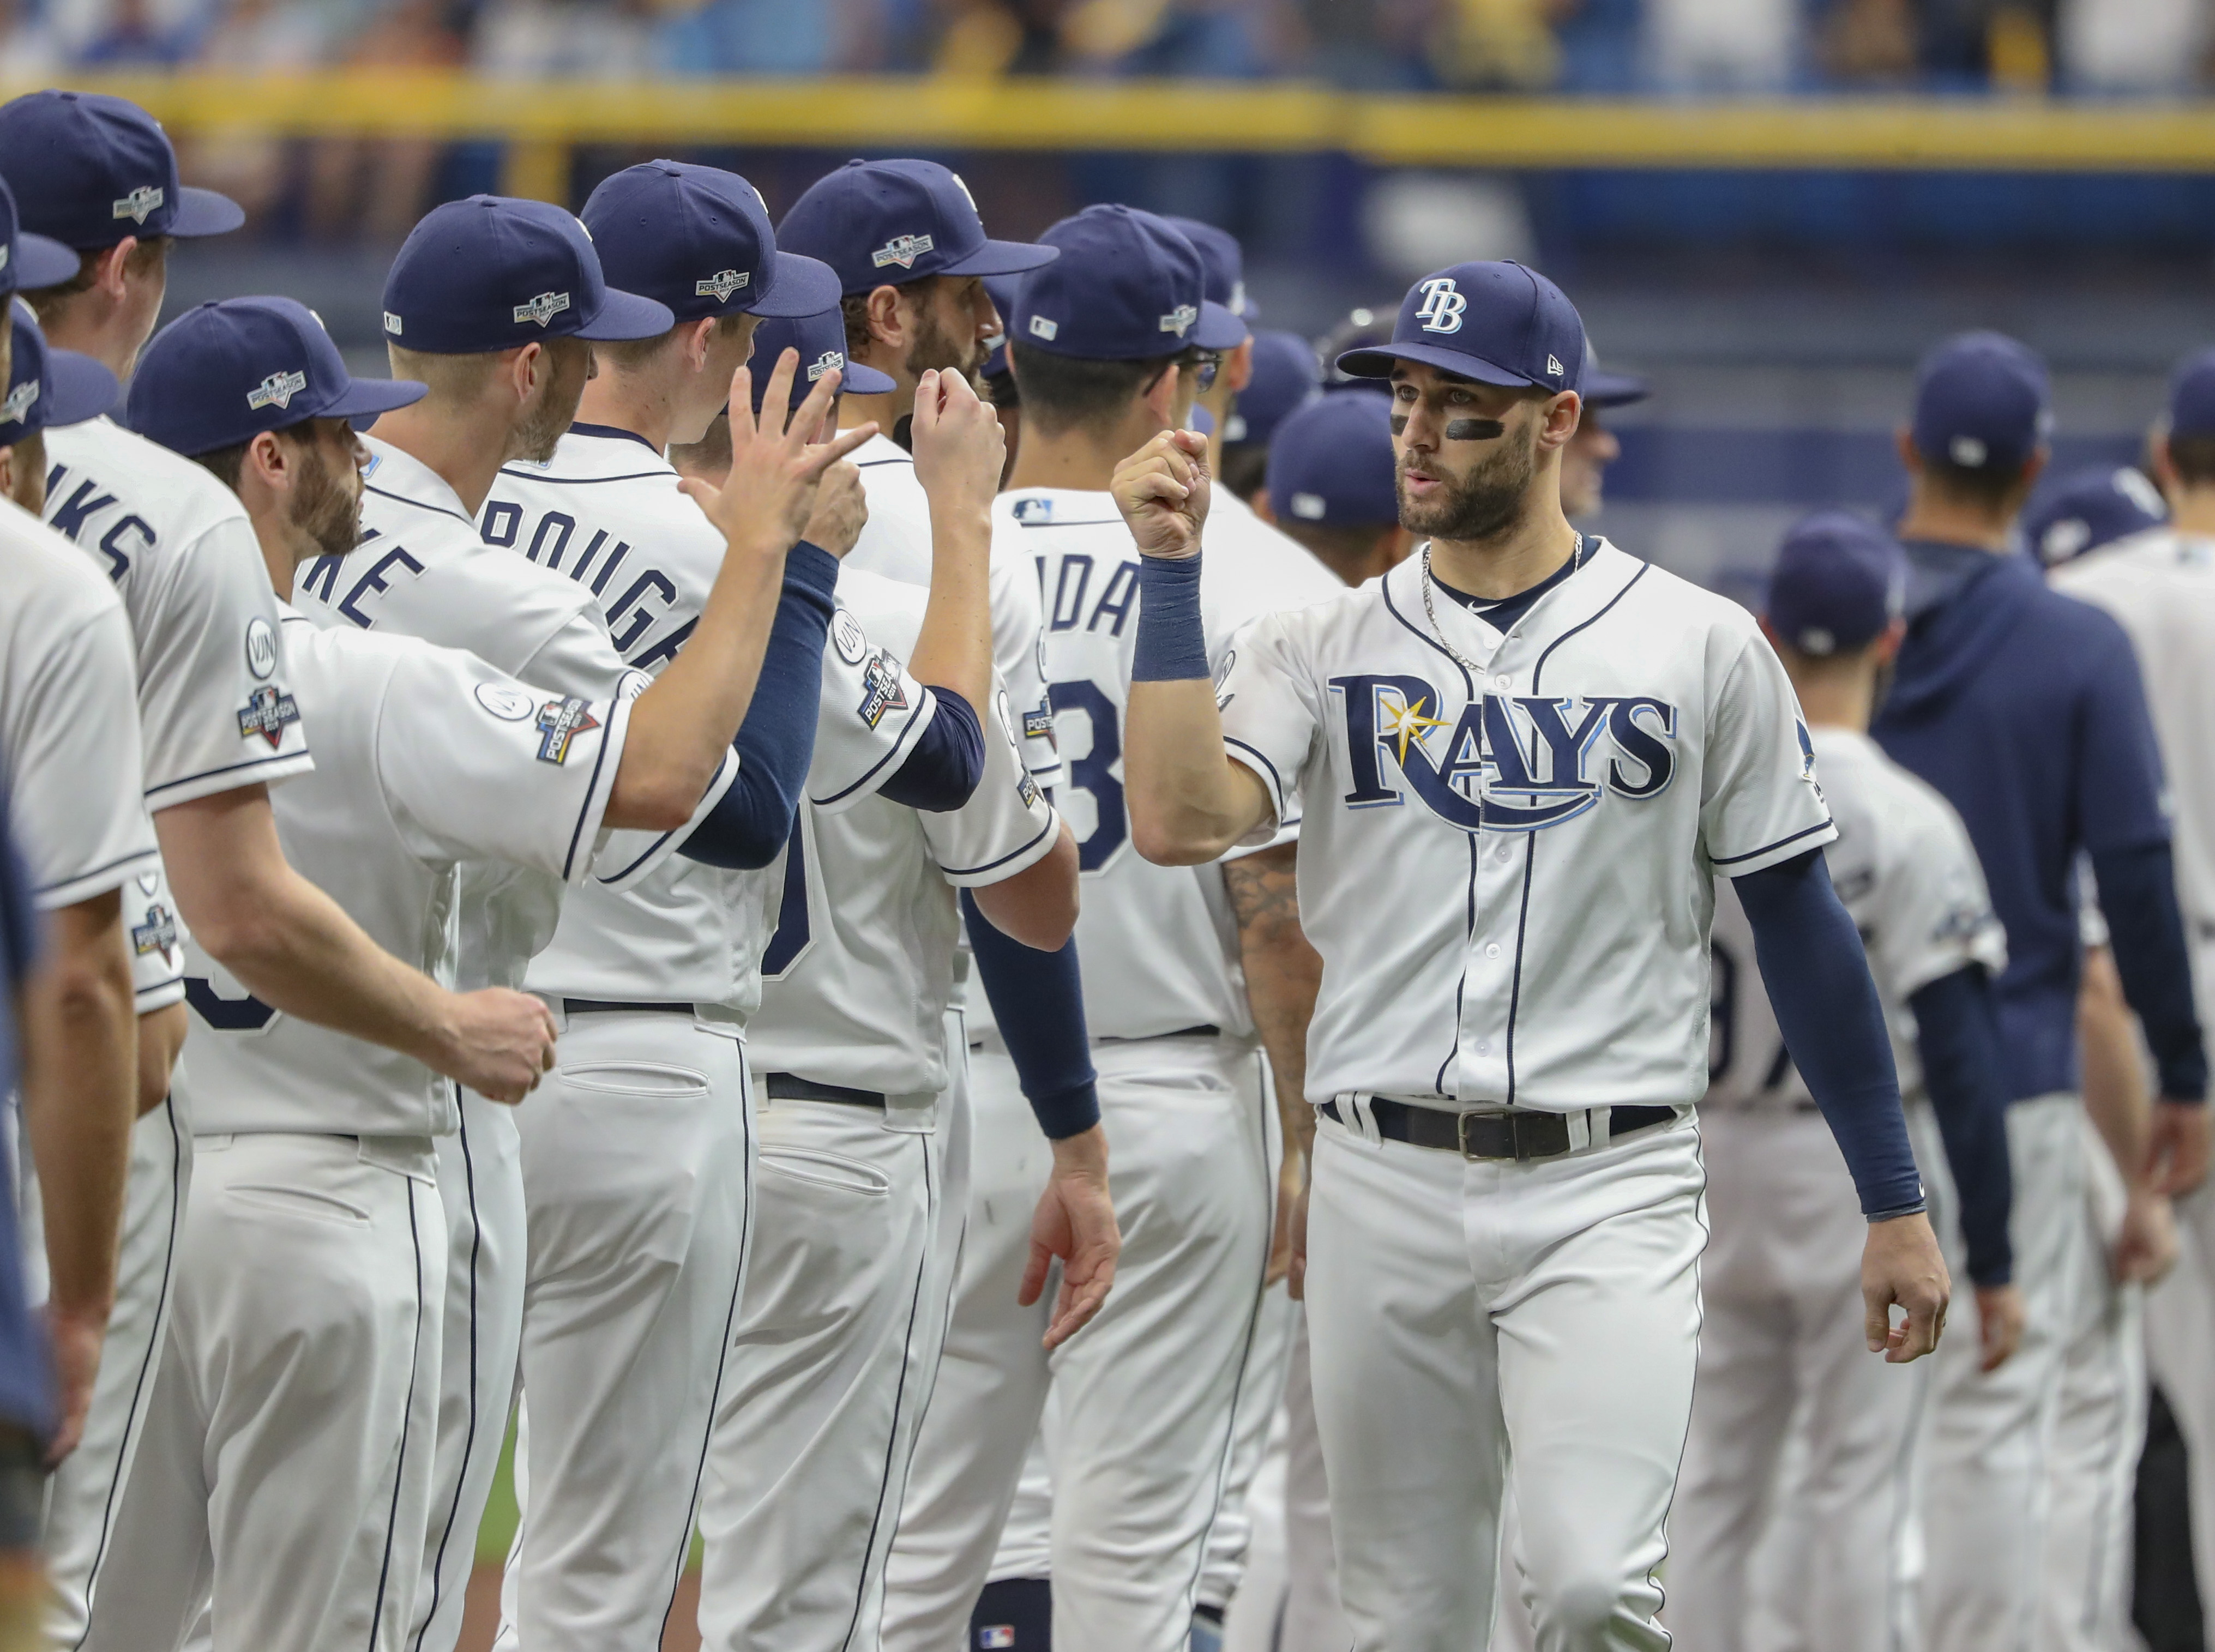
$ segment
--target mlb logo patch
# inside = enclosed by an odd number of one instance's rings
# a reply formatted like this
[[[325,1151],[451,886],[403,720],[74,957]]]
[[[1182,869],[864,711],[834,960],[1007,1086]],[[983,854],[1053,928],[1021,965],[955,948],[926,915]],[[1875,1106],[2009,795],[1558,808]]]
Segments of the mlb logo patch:
[[[1045,525],[1052,520],[1052,503],[1049,499],[1032,497],[1017,500],[1013,506],[1013,515],[1015,521],[1022,525]]]
[[[131,191],[129,194],[112,203],[112,217],[116,219],[129,218],[143,226],[150,215],[164,205],[165,191],[159,187],[142,186]]]
[[[1015,1643],[1013,1625],[991,1625],[979,1627],[977,1645],[980,1652],[999,1652],[999,1649],[1012,1649]]]
[[[873,265],[880,269],[895,264],[905,269],[912,267],[918,256],[935,249],[934,238],[928,235],[904,235],[894,238],[872,254]]]
[[[285,727],[300,720],[295,698],[266,684],[254,690],[248,703],[236,714],[241,738],[262,737],[273,750],[281,745]]]
[[[292,395],[304,391],[308,382],[304,371],[272,373],[248,395],[249,408],[256,411],[271,405],[287,409]]]
[[[725,269],[710,277],[696,282],[696,296],[711,296],[720,303],[726,302],[733,293],[747,286],[751,278],[750,272]]]
[[[544,328],[554,316],[571,309],[571,295],[567,292],[549,292],[538,294],[525,303],[513,307],[512,320],[518,324],[533,322]]]
[[[1058,327],[1058,322],[1041,315],[1033,315],[1029,319],[1028,326],[1031,333],[1037,337],[1050,341],[1057,337]]]

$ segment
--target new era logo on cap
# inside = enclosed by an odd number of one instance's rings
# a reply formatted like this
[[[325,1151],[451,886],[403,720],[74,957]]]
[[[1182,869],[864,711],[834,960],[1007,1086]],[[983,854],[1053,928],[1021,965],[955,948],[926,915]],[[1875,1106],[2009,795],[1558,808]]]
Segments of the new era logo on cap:
[[[534,322],[544,329],[555,315],[571,309],[571,297],[569,292],[549,292],[538,294],[525,303],[514,308],[512,317],[516,323]]]
[[[304,370],[270,374],[255,389],[248,394],[248,408],[257,410],[272,405],[287,409],[292,396],[305,390],[307,384],[306,376]]]
[[[1558,377],[1562,375],[1564,369],[1557,358],[1550,354],[1547,358],[1546,368],[1549,375]]]
[[[1425,331],[1451,334],[1460,330],[1469,300],[1458,291],[1452,278],[1433,278],[1420,284],[1424,297],[1415,314]]]
[[[806,376],[811,382],[820,379],[825,373],[836,370],[843,370],[845,364],[845,358],[842,352],[826,351],[807,367]]]
[[[726,303],[733,293],[748,286],[752,272],[725,269],[709,278],[697,281],[694,289],[695,296],[713,297],[719,303]]]
[[[897,236],[872,254],[873,265],[880,268],[896,264],[904,269],[911,268],[919,255],[934,251],[935,241],[931,235],[908,235]]]
[[[142,225],[150,215],[163,205],[166,198],[165,192],[161,187],[142,186],[133,189],[126,196],[113,202],[110,215],[116,219],[129,218]]]
[[[1160,317],[1158,325],[1161,331],[1177,334],[1181,338],[1198,319],[1199,312],[1196,307],[1189,304],[1182,304]]]

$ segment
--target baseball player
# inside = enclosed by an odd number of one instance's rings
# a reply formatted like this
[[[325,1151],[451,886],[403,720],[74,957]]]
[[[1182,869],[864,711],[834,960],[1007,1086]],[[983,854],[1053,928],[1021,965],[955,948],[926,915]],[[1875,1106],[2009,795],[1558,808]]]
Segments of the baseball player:
[[[1284,419],[1319,394],[1322,370],[1313,344],[1297,333],[1255,328],[1251,333],[1251,376],[1223,425],[1219,473],[1226,488],[1257,508],[1266,484],[1266,466],[1274,433]]]
[[[2023,516],[2023,538],[2043,565],[2052,569],[2110,542],[2160,525],[2169,519],[2169,507],[2159,488],[2134,466],[2095,466],[2060,480]]]
[[[2215,931],[2215,774],[2207,765],[2195,702],[2206,692],[2207,667],[2202,652],[2215,633],[2215,352],[2201,352],[2181,362],[2173,377],[2166,414],[2150,438],[2151,468],[2174,517],[2168,526],[2148,526],[2053,569],[2054,588],[2101,609],[2120,623],[2133,644],[2174,800],[2175,878],[2204,1026],[2215,964],[2207,949]],[[2151,1365],[2187,1444],[2194,1563],[2203,1599],[2215,1599],[2215,1410],[2207,1404],[2206,1373],[2215,1367],[2215,1205],[2206,1189],[2190,1190],[2174,1150],[2150,1168],[2154,1190],[2175,1193],[2181,1252],[2175,1272],[2147,1296],[2146,1323]],[[2110,894],[2101,879],[2101,904],[2109,909]]]
[[[80,423],[108,413],[120,395],[120,383],[111,370],[88,356],[50,348],[29,305],[19,297],[9,301],[6,316],[14,346],[4,399],[0,399],[0,493],[36,517],[43,510],[46,476],[45,431]]]
[[[435,209],[405,242],[386,281],[384,327],[396,371],[430,384],[426,398],[380,420],[371,437],[360,547],[304,566],[295,588],[298,607],[318,623],[397,630],[470,651],[537,688],[598,703],[637,689],[641,679],[615,645],[635,646],[676,599],[674,578],[635,543],[611,536],[568,548],[558,569],[481,539],[475,518],[505,462],[548,458],[571,421],[589,370],[592,344],[662,337],[675,323],[666,305],[607,285],[587,232],[573,215],[543,204],[479,196]],[[526,1270],[519,1136],[513,1111],[463,1093],[460,1129],[440,1141],[440,1185],[450,1227],[447,1348],[429,1539],[411,1652],[451,1648],[460,1627],[464,1581],[513,1392]],[[801,554],[785,565],[782,600],[773,570],[729,564],[687,640],[728,639],[669,660],[633,706],[634,735],[669,752],[690,815],[678,834],[685,840],[727,804],[740,829],[760,811],[790,807],[774,764],[736,778],[727,749],[746,704],[703,701],[700,675],[724,646],[759,662],[771,622],[787,604],[798,631],[828,622],[831,559]],[[542,875],[489,868],[463,872],[458,980],[464,985],[522,984],[528,963],[551,939],[560,913],[559,886]],[[833,495],[851,487],[851,474],[833,470]],[[861,436],[830,443],[833,461]],[[559,535],[539,538],[542,557]]]
[[[1636,376],[1603,370],[1586,340],[1586,385],[1581,394],[1584,410],[1574,437],[1564,450],[1562,466],[1562,505],[1564,514],[1575,523],[1597,516],[1604,504],[1604,472],[1621,456],[1621,444],[1598,417],[1601,412],[1644,401],[1650,392],[1645,380]]]
[[[924,1426],[887,1580],[887,1645],[934,1650],[954,1643],[988,1575],[1005,1576],[993,1550],[1023,1545],[1026,1518],[1006,1519],[1051,1378],[1058,1421],[1050,1441],[1052,1637],[1065,1647],[1180,1648],[1188,1637],[1206,1540],[1229,1465],[1232,1421],[1270,1251],[1272,1109],[1263,1096],[1230,901],[1220,871],[1161,873],[1137,860],[1121,802],[1119,728],[1133,633],[1136,571],[1104,488],[1117,455],[1151,431],[1185,424],[1201,357],[1239,343],[1243,325],[1204,297],[1201,261],[1187,240],[1149,214],[1099,207],[1058,223],[1043,238],[1063,254],[1026,278],[1009,333],[1026,419],[1015,476],[994,507],[996,534],[1034,559],[1047,615],[1046,656],[1067,777],[1059,801],[1077,835],[1088,885],[1077,939],[1124,1245],[1109,1304],[1083,1335],[1043,1355],[1039,1316],[1010,1306],[1024,1252],[1015,1223],[990,1220],[993,1193],[980,1173],[948,1353]],[[1242,539],[1229,552],[1210,616],[1218,640],[1267,600],[1296,600],[1303,574],[1296,548],[1278,539],[1264,565]],[[973,1074],[980,1141],[1011,1111],[983,1063]]]
[[[528,1497],[506,1592],[506,1640],[531,1647],[656,1646],[686,1551],[741,1285],[754,1144],[742,1033],[759,1000],[758,965],[782,882],[776,869],[814,751],[817,796],[849,807],[907,773],[942,770],[955,713],[834,615],[827,588],[780,618],[737,741],[750,809],[687,846],[711,863],[676,866],[623,898],[589,890],[574,902],[527,979],[568,1017],[563,1062],[542,1103],[519,1117],[529,1241],[521,1367],[529,1427],[520,1459]],[[820,264],[779,251],[758,194],[736,174],[657,160],[614,174],[586,202],[585,217],[624,287],[664,300],[679,318],[670,333],[604,348],[576,420],[543,462],[510,463],[494,481],[479,525],[495,554],[584,581],[633,668],[656,676],[692,644],[723,554],[721,537],[681,493],[662,447],[696,439],[727,398],[729,366],[751,347],[757,320],[836,304],[837,286]],[[859,486],[850,486],[807,529],[812,549],[798,559],[832,576],[860,522]],[[794,405],[843,381],[819,352],[788,378]],[[634,546],[637,565],[602,584],[596,569]],[[612,1141],[622,1141],[621,1176],[609,1172]],[[825,622],[846,649],[825,650]]]
[[[1900,1562],[1912,1514],[1913,1442],[1924,1407],[1924,1367],[1901,1371],[1865,1359],[1850,1320],[1860,1282],[1849,1241],[1860,1220],[1841,1166],[1756,981],[1752,932],[1726,879],[1715,899],[1709,1086],[1700,1115],[1711,1239],[1702,1268],[1703,1318],[1695,1404],[1671,1525],[1668,1627],[1684,1643],[1727,1652],[1764,1642],[1753,1619],[1757,1604],[1809,1649],[1882,1652],[1914,1623]],[[1766,593],[1763,624],[1793,679],[1839,837],[1825,854],[1869,956],[1907,1092],[1925,1091],[1954,1175],[1985,1369],[2003,1364],[2022,1333],[2022,1294],[2010,1282],[2005,1111],[1991,981],[2004,967],[2006,949],[1964,827],[1942,798],[1882,756],[1865,732],[1881,676],[1904,632],[1905,558],[1887,535],[1854,516],[1833,511],[1808,518],[1787,535]],[[1788,1438],[1804,1439],[1805,1457],[1786,1467]],[[1766,1578],[1750,1576],[1750,1562],[1767,1544]]]
[[[211,1035],[181,1070],[206,1135],[209,1179],[189,1210],[178,1257],[179,1309],[151,1398],[139,1489],[117,1533],[117,1555],[138,1585],[101,1601],[103,1645],[174,1644],[210,1575],[214,1647],[405,1645],[428,1511],[446,1267],[433,1139],[456,1128],[455,1094],[418,1065],[288,1021],[218,976]],[[586,700],[532,688],[469,656],[396,633],[369,636],[289,616],[304,713],[327,731],[328,759],[314,778],[279,798],[279,825],[296,856],[417,971],[446,971],[461,866],[498,857],[568,884],[597,875],[644,876],[692,811],[699,756],[656,744],[636,699]],[[298,565],[356,542],[364,448],[350,425],[420,401],[420,383],[352,381],[316,318],[291,300],[248,300],[199,307],[153,341],[132,384],[132,424],[231,483],[254,523],[273,587],[291,589]],[[487,1055],[485,1098],[512,1104],[552,1063],[555,1018],[539,1000],[495,986],[445,999],[445,1017],[467,1014]],[[811,511],[815,480],[798,437],[752,448],[753,518],[742,526],[730,511],[726,578],[742,590],[755,566],[784,561],[788,518]],[[753,674],[728,623],[708,629],[699,669],[678,674],[715,715],[736,720]]]
[[[1940,1361],[1928,1464],[1926,1634],[1940,1652],[2024,1644],[2042,1612],[2071,1617],[2059,1554],[2083,1545],[2046,1519],[2065,1349],[2098,1270],[2074,1037],[2081,945],[2075,862],[2089,853],[2123,984],[2154,1051],[2163,1098],[2151,1127],[2178,1192],[2198,1184],[2206,1160],[2206,1067],[2176,893],[2159,759],[2128,637],[2109,617],[2046,589],[2034,563],[2012,554],[2014,522],[2046,459],[2046,380],[2043,364],[2023,346],[1994,333],[1951,339],[1928,355],[1919,371],[1912,425],[1899,439],[1911,493],[1898,531],[1910,558],[1909,627],[1893,688],[1872,727],[1887,756],[1938,789],[1965,820],[2007,937],[2009,963],[1997,984],[2014,1202],[2010,1234],[2026,1324],[2017,1355],[1991,1373],[1965,1349]]]
[[[1041,965],[1066,942],[1077,915],[1077,847],[1028,773],[982,627],[968,658],[931,674],[942,707],[955,692],[982,693],[984,773],[973,792],[932,796],[893,785],[845,810],[803,810],[784,866],[784,901],[766,960],[763,1008],[752,1028],[764,1095],[755,1251],[710,1455],[703,1516],[702,1632],[713,1648],[875,1648],[884,1572],[914,1443],[938,1366],[968,1189],[967,1036],[954,1003],[958,889]],[[991,497],[1000,476],[1000,430],[987,404],[936,408],[926,376],[914,422],[918,468],[932,499],[933,574],[940,588],[963,560],[980,575],[989,554]],[[842,597],[874,639],[906,652],[928,620],[922,590],[854,570],[842,577]],[[844,324],[837,310],[764,332],[811,359],[844,346]],[[1104,1154],[1096,1111],[1048,1128],[1073,1141],[1056,1151]],[[977,958],[989,987],[1000,953],[980,934]],[[1073,1304],[1056,1332],[1073,1333],[1098,1304]]]
[[[1364,386],[1313,398],[1285,417],[1273,434],[1264,486],[1254,500],[1256,513],[1298,541],[1347,585],[1358,586],[1397,566],[1413,550],[1413,537],[1399,524],[1389,398]]]
[[[1199,864],[1275,830],[1292,792],[1303,798],[1302,922],[1325,961],[1305,1086],[1320,1114],[1307,1239],[1292,1266],[1307,1288],[1314,1382],[1346,1609],[1362,1652],[1482,1647],[1491,1621],[1502,1474],[1512,1472],[1521,1514],[1520,1572],[1542,1649],[1664,1647],[1654,1573],[1689,1409],[1697,1333],[1701,1169],[1689,1108],[1705,1088],[1703,959],[1715,872],[1735,877],[1779,1019],[1853,1172],[1866,1216],[1864,1322],[1869,1348],[1902,1363],[1936,1344],[1948,1285],[1907,1140],[1880,1002],[1819,850],[1834,835],[1788,681],[1744,611],[1573,530],[1560,511],[1560,452],[1576,426],[1584,329],[1555,287],[1516,264],[1469,263],[1427,277],[1405,298],[1390,343],[1341,358],[1347,371],[1392,381],[1402,520],[1431,541],[1380,582],[1249,626],[1218,689],[1209,678],[1196,556],[1211,497],[1196,439],[1167,431],[1120,467],[1113,490],[1144,558],[1125,772],[1133,843],[1156,864]]]

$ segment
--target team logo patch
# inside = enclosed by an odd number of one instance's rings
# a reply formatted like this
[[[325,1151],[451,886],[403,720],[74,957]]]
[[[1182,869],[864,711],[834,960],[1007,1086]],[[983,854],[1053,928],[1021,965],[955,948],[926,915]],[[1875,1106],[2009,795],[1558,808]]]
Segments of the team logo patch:
[[[1456,333],[1461,327],[1468,301],[1465,296],[1459,294],[1454,278],[1443,277],[1426,280],[1419,285],[1424,298],[1414,314],[1426,331],[1442,333]]]
[[[150,215],[160,208],[165,201],[165,191],[160,187],[141,186],[112,203],[111,215],[114,219],[129,218],[143,226]]]
[[[1053,340],[1058,333],[1058,323],[1046,316],[1034,314],[1028,320],[1028,329],[1034,335],[1048,341]]]
[[[538,294],[526,303],[513,308],[512,321],[518,324],[531,322],[545,328],[555,315],[571,309],[571,296],[567,292],[549,292]]]
[[[1819,800],[1824,797],[1817,775],[1815,754],[1810,732],[1804,720],[1795,720],[1795,729],[1801,752],[1801,779],[1809,786]]]
[[[0,404],[0,423],[21,423],[40,394],[41,383],[39,379],[30,379],[15,388]]]
[[[482,707],[497,719],[512,722],[523,722],[532,715],[537,701],[523,691],[506,684],[487,682],[477,685],[474,691],[475,697]]]
[[[1161,316],[1158,321],[1158,330],[1181,337],[1198,319],[1199,312],[1196,307],[1189,304],[1178,305],[1173,311]]]
[[[841,352],[826,351],[806,369],[806,378],[811,382],[819,380],[825,374],[834,370],[843,370],[846,359]]]
[[[248,392],[247,398],[250,410],[258,410],[272,405],[288,410],[291,396],[304,392],[307,385],[306,375],[303,371],[273,373],[267,376],[259,386]]]
[[[300,720],[295,696],[281,692],[273,685],[265,684],[253,690],[247,705],[237,713],[238,729],[242,739],[260,736],[273,750],[282,745],[286,726]]]
[[[245,635],[245,658],[249,673],[258,681],[266,681],[273,675],[276,664],[277,646],[274,630],[266,620],[258,616],[249,621]]]
[[[888,712],[905,708],[910,704],[900,679],[900,672],[886,650],[879,649],[870,657],[864,670],[864,693],[856,714],[871,729],[876,728]]]
[[[536,725],[542,736],[537,756],[539,761],[556,765],[565,764],[574,738],[601,725],[591,713],[588,701],[574,697],[565,697],[547,701],[539,709]]]
[[[174,915],[162,903],[156,902],[147,907],[142,922],[131,927],[130,933],[134,953],[141,958],[157,953],[168,958],[177,945],[177,927]]]
[[[894,238],[872,254],[873,265],[880,269],[895,264],[905,269],[912,267],[917,257],[936,248],[933,237],[928,235],[904,235]]]
[[[733,292],[745,288],[750,284],[751,272],[725,269],[710,277],[696,282],[695,295],[713,297],[719,303],[726,302]]]
[[[841,608],[835,614],[830,630],[831,640],[839,658],[848,664],[859,664],[868,652],[868,643],[861,625],[850,610]]]

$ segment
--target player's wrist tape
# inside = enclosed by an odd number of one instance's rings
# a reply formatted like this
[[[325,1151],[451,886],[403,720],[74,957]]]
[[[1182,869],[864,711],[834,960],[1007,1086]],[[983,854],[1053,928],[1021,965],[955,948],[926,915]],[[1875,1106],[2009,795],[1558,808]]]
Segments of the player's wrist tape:
[[[1044,1134],[1051,1140],[1058,1141],[1078,1135],[1092,1129],[1101,1119],[1095,1080],[1089,1078],[1080,1083],[1048,1094],[1026,1097]]]
[[[1141,555],[1139,577],[1141,602],[1132,668],[1133,681],[1206,681],[1211,676],[1200,602],[1200,557],[1174,559]]]

